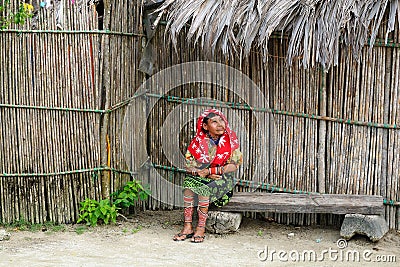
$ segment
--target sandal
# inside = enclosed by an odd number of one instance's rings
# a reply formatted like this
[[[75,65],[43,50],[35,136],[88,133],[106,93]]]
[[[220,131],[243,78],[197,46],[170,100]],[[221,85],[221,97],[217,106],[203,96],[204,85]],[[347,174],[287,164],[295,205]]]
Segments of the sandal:
[[[182,233],[179,233],[177,234],[173,237],[174,242],[175,241],[183,241],[189,238],[192,238],[194,234],[194,233],[186,234]],[[179,237],[184,237],[182,238]]]
[[[197,235],[198,236],[193,236],[193,238],[191,240],[192,243],[202,243],[204,241],[205,237],[205,235],[201,236]]]

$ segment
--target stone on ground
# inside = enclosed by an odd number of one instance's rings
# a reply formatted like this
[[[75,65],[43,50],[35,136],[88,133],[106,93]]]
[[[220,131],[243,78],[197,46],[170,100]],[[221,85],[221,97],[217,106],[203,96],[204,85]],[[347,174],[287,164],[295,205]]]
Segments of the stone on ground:
[[[227,212],[215,211],[209,211],[206,226],[207,231],[211,233],[221,234],[225,233],[236,232],[239,228],[242,218],[242,214],[240,213]]]
[[[379,240],[387,233],[389,229],[385,219],[381,216],[377,215],[348,214],[347,214],[342,224],[340,234],[344,239],[348,240],[352,238],[356,234],[368,236],[371,241],[375,242]]]
[[[0,241],[7,240],[9,240],[11,235],[11,234],[6,231],[7,230],[1,229],[0,230]]]

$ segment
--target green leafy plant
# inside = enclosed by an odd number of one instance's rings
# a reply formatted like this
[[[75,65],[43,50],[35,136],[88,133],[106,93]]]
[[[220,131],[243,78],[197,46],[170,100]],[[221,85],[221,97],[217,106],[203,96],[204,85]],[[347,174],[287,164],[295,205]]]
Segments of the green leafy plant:
[[[33,9],[34,9],[32,5],[27,3],[20,3],[17,12],[13,13],[15,12],[10,11],[10,0],[5,0],[3,4],[1,5],[0,6],[0,29],[5,29],[12,23],[19,24],[23,24],[25,23],[27,19],[32,18],[33,14]]]
[[[99,203],[95,200],[88,198],[84,200],[86,201],[80,202],[81,207],[80,208],[80,214],[77,223],[86,222],[87,225],[97,225],[98,217],[94,214],[97,209]]]
[[[114,204],[111,205],[109,199],[104,199],[99,202],[98,210],[95,211],[95,215],[100,219],[106,224],[109,224],[111,220],[111,222],[116,223],[116,220],[118,212],[117,213],[118,209],[117,206]]]
[[[109,224],[111,222],[116,222],[117,213],[118,209],[115,204],[111,205],[109,199],[104,199],[99,202],[95,200],[86,198],[85,201],[81,202],[80,214],[77,223],[85,222],[89,226],[96,226],[99,221],[105,224]]]
[[[147,186],[141,185],[140,181],[135,180],[127,183],[122,189],[115,192],[111,195],[113,201],[112,205],[109,199],[104,199],[98,202],[98,201],[91,199],[85,199],[85,201],[80,202],[80,212],[79,217],[77,223],[85,223],[89,226],[95,226],[99,223],[109,224],[111,222],[115,223],[118,215],[119,210],[128,208],[134,206],[138,200],[146,200],[150,193],[150,191]]]
[[[144,186],[142,185],[140,181],[134,180],[127,182],[127,183],[122,189],[117,191],[112,194],[111,195],[114,201],[113,202],[116,206],[122,209],[125,209],[135,205],[135,204],[139,199],[142,200],[147,200],[149,195],[150,195],[150,191],[148,185]]]

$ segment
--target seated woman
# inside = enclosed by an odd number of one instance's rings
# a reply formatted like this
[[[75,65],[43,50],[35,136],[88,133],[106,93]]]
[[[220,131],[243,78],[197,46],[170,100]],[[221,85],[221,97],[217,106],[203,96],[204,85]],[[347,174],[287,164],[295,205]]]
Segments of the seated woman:
[[[239,142],[235,132],[230,129],[226,118],[221,111],[214,109],[210,109],[203,112],[197,121],[197,126],[196,135],[192,140],[186,152],[186,166],[189,173],[185,178],[183,183],[184,189],[184,226],[181,232],[173,236],[174,241],[182,241],[190,237],[192,242],[199,243],[204,241],[206,220],[208,216],[208,210],[210,202],[219,207],[227,203],[232,195],[232,191],[235,185],[234,183],[233,174],[243,162],[242,155],[239,149]],[[198,201],[198,224],[194,233],[192,226],[192,220],[194,209],[195,195],[197,195]]]

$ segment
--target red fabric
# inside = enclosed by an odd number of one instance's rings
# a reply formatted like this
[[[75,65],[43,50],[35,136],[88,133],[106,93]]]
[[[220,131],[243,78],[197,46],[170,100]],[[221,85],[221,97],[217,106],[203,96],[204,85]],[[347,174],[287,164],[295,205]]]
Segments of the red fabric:
[[[220,166],[224,165],[231,155],[233,151],[239,147],[239,142],[235,132],[231,130],[228,124],[227,120],[225,116],[221,111],[214,109],[210,109],[203,112],[197,121],[197,125],[196,136],[192,140],[188,148],[189,152],[194,156],[197,161],[204,164],[209,163],[211,167],[216,166]],[[208,149],[208,145],[209,139],[207,135],[204,131],[202,126],[204,117],[205,117],[210,113],[214,113],[219,116],[224,120],[225,124],[225,132],[220,138],[216,153],[215,159],[209,159]]]
[[[208,217],[208,213],[207,209],[204,213],[199,207],[198,210],[198,225],[196,226],[201,227],[203,227],[203,229],[206,225],[206,221]]]
[[[195,207],[191,206],[189,207],[185,207],[184,210],[184,222],[187,223],[191,223],[192,221],[193,214],[194,208]]]

